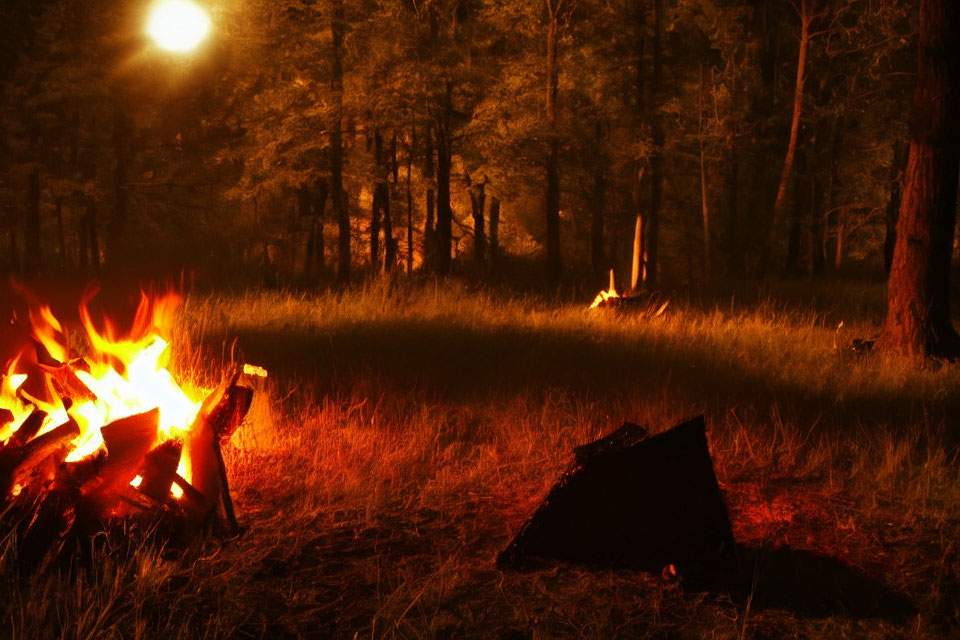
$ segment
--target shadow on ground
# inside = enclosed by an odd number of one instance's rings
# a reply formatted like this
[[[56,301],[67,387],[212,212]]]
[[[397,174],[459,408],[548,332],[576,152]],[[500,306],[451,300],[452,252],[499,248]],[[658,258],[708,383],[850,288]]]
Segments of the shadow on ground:
[[[904,596],[864,572],[837,559],[813,552],[785,547],[774,549],[761,549],[740,544],[737,549],[746,578],[739,590],[742,596],[749,599],[753,609],[775,609],[791,611],[799,616],[821,618],[838,615],[854,618],[880,618],[897,625],[904,625],[916,612],[914,605]]]

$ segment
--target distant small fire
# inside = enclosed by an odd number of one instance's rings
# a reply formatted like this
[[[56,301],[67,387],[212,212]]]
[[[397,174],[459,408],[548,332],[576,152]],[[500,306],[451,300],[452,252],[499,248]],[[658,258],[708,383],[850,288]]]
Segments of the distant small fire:
[[[266,376],[266,371],[256,366],[235,367],[215,391],[191,390],[180,385],[168,369],[176,308],[181,300],[174,294],[151,297],[143,293],[130,330],[122,335],[108,318],[99,329],[88,310],[89,295],[80,304],[83,343],[87,346],[82,356],[73,353],[69,333],[46,305],[34,304],[30,312],[32,344],[26,345],[8,365],[0,383],[0,504],[19,503],[27,512],[31,527],[45,513],[60,536],[73,527],[79,510],[99,521],[158,509],[193,522],[209,521],[210,514],[220,504],[232,529],[236,524],[219,444],[240,425],[252,401],[253,390],[238,383],[241,375]]]
[[[599,292],[599,293],[590,306],[590,310],[599,307],[608,300],[621,297],[616,290],[615,281],[614,270],[611,268],[609,278],[609,286],[608,290]]]

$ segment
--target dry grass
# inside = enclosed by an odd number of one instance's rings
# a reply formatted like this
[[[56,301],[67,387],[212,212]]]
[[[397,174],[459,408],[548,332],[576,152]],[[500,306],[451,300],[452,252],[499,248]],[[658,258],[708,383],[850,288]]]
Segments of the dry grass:
[[[209,541],[174,562],[146,544],[108,554],[91,574],[19,576],[6,553],[0,577],[6,597],[0,629],[14,637],[124,638],[431,637],[718,637],[942,637],[960,633],[960,476],[956,456],[960,374],[954,365],[918,369],[909,362],[834,353],[836,306],[825,313],[776,310],[769,304],[731,310],[674,306],[665,317],[653,320],[584,312],[582,307],[429,286],[375,285],[360,291],[309,296],[269,291],[188,299],[182,327],[194,348],[183,356],[181,369],[198,381],[208,380],[232,353],[273,373],[226,454],[245,535],[234,542]],[[662,429],[696,412],[706,412],[717,473],[729,505],[747,576],[758,575],[753,593],[692,593],[648,575],[562,566],[527,574],[502,574],[493,567],[495,556],[569,462],[570,449],[631,420]],[[874,331],[854,312],[845,340]],[[911,607],[885,601],[881,584],[908,597]]]

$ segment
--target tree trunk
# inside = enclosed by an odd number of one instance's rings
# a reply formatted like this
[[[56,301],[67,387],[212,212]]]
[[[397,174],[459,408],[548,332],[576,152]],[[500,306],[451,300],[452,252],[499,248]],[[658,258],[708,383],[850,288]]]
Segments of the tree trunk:
[[[896,240],[896,228],[898,220],[903,188],[902,181],[910,147],[906,140],[896,142],[894,146],[889,178],[890,192],[886,209],[885,222],[884,255],[884,265],[888,275],[891,268]]]
[[[334,0],[333,14],[330,27],[332,40],[331,55],[331,67],[332,71],[331,86],[335,108],[335,112],[332,121],[330,147],[331,181],[331,191],[332,203],[338,226],[338,278],[342,283],[350,279],[351,259],[351,224],[343,186],[343,164],[344,160],[343,141],[343,67],[345,26],[345,15],[343,0]]]
[[[375,274],[379,272],[381,267],[379,246],[382,214],[384,210],[384,205],[386,185],[386,170],[383,154],[383,143],[381,134],[378,129],[374,134],[374,167],[375,183],[373,192],[370,227],[369,231],[371,272]]]
[[[314,244],[315,250],[315,263],[318,267],[317,272],[322,276],[325,272],[326,259],[325,234],[325,227],[326,205],[329,195],[329,185],[327,180],[323,179],[317,183],[317,194],[314,203],[314,215],[317,221]]]
[[[41,223],[40,204],[41,196],[40,173],[39,169],[33,169],[28,176],[27,211],[25,230],[25,252],[24,267],[27,275],[35,275],[39,272],[41,265]]]
[[[638,213],[635,222],[632,257],[631,274],[631,291],[635,292],[639,290],[646,281],[646,262],[643,248],[644,246],[644,220],[642,215]]]
[[[413,271],[414,248],[413,215],[412,174],[413,159],[416,148],[416,129],[415,126],[411,128],[411,138],[407,160],[407,181],[406,185],[407,205],[407,240],[406,271],[410,275]]]
[[[425,133],[424,163],[423,168],[424,179],[427,184],[426,199],[426,208],[424,228],[424,267],[436,271],[436,235],[435,212],[435,195],[434,186],[435,172],[434,145],[432,131],[429,126]]]
[[[452,117],[453,113],[452,96],[452,82],[447,79],[443,106],[437,124],[436,138],[437,156],[437,190],[436,273],[441,276],[449,275],[451,264],[452,234],[452,216],[450,182],[452,163]]]
[[[547,79],[546,98],[546,111],[549,148],[546,161],[546,227],[547,271],[548,281],[552,284],[558,284],[561,278],[562,266],[560,243],[560,190],[559,139],[557,129],[558,71],[557,51],[558,11],[557,3],[548,1],[549,17],[547,37],[546,75]]]
[[[807,54],[810,38],[810,29],[813,18],[811,3],[815,0],[800,0],[800,11],[801,29],[791,124],[789,139],[771,219],[768,224],[769,230],[762,248],[761,275],[764,275],[769,257],[769,242],[771,233],[777,222],[783,218],[786,210],[790,183],[795,159],[803,106],[805,82],[805,70]]]
[[[470,194],[474,235],[474,260],[477,266],[482,269],[486,262],[486,247],[485,214],[486,199],[485,192],[485,183],[480,183],[473,186],[470,190]]]
[[[951,323],[949,311],[950,278],[957,207],[957,192],[960,179],[960,38],[960,4],[954,0],[920,0],[918,73],[913,106],[912,136],[897,229],[897,237],[888,285],[888,312],[878,347],[886,350],[913,355],[921,354],[954,356],[960,353],[960,339]]]

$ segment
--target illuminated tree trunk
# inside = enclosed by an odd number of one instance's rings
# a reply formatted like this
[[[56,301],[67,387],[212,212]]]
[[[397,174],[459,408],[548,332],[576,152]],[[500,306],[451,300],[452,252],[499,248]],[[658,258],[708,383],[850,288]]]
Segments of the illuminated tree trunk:
[[[888,309],[883,332],[878,345],[882,349],[912,355],[960,355],[960,338],[951,324],[949,310],[950,278],[957,207],[957,192],[960,179],[960,37],[960,4],[954,0],[920,0],[918,73],[913,108],[912,135],[897,228],[897,236],[888,284]]]

